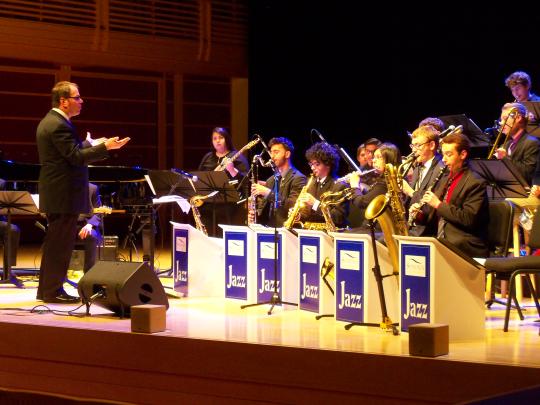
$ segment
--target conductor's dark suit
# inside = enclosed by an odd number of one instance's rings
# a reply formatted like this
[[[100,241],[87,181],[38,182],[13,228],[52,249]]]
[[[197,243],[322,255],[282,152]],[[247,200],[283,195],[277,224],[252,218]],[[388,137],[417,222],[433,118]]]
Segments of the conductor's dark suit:
[[[306,177],[295,168],[291,166],[284,176],[280,180],[279,190],[278,207],[276,213],[276,225],[280,228],[288,217],[289,209],[293,207],[299,195],[302,188],[306,183]],[[270,177],[267,181],[266,186],[272,190],[267,197],[263,199],[259,202],[258,215],[262,223],[270,226],[274,226],[273,209],[275,199],[273,190],[275,182],[275,177]]]
[[[452,193],[449,203],[445,203],[445,197],[440,195],[446,187],[448,176],[444,177],[434,192],[442,201],[436,211],[441,222],[438,237],[446,240],[471,257],[488,257],[487,230],[489,219],[488,201],[485,182],[477,177],[469,168],[465,166],[463,176],[459,181]]]
[[[62,285],[66,276],[70,258],[76,238],[78,216],[82,213],[90,213],[90,205],[88,179],[88,163],[106,158],[108,154],[105,144],[91,147],[87,142],[81,143],[72,124],[57,111],[51,110],[39,123],[36,133],[36,138],[41,166],[39,181],[39,198],[40,211],[46,214],[49,225],[43,249],[37,298],[46,300],[54,298],[63,291]]]

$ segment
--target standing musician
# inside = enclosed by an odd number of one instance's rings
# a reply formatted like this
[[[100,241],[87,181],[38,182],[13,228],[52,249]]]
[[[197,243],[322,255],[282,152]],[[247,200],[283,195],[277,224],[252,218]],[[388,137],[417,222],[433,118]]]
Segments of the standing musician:
[[[350,184],[355,190],[355,195],[351,201],[351,204],[360,209],[364,210],[374,198],[387,192],[387,184],[384,177],[385,167],[388,163],[398,167],[401,161],[401,155],[399,150],[394,144],[388,143],[382,143],[375,151],[373,155],[373,168],[376,169],[376,174],[374,183],[369,187],[365,193],[361,179],[358,173],[353,173],[350,177]],[[366,224],[364,223],[362,227]]]
[[[431,125],[423,125],[416,129],[412,134],[412,140],[410,146],[412,150],[417,155],[410,183],[403,181],[403,191],[410,199],[410,207],[411,213],[415,218],[414,227],[410,229],[410,234],[416,236],[436,236],[437,227],[432,220],[430,224],[427,218],[433,218],[432,208],[428,206],[425,210],[416,212],[420,206],[419,202],[426,191],[433,189],[435,180],[440,179],[439,175],[445,166],[441,156],[438,152],[439,142],[439,131]]]
[[[300,222],[313,222],[324,223],[325,220],[320,207],[320,198],[323,193],[328,192],[339,192],[346,189],[346,185],[340,182],[336,182],[339,166],[340,158],[336,150],[330,144],[323,142],[319,142],[310,147],[305,154],[312,172],[316,179],[307,190],[300,198],[300,203],[305,207],[300,213]],[[337,228],[343,228],[347,225],[348,203],[346,200],[341,203],[331,206],[329,210],[332,221]]]
[[[273,188],[275,180],[274,176],[270,177],[266,182],[261,182],[252,185],[251,192],[252,197],[261,196],[258,203],[257,210],[257,223],[274,226],[274,219],[276,226],[280,227],[288,217],[289,209],[293,207],[301,190],[306,183],[306,177],[292,165],[291,160],[294,151],[294,147],[291,141],[284,137],[277,137],[271,139],[268,144],[270,151],[271,159],[275,165],[280,175],[280,179],[277,212],[273,212],[275,197]],[[254,212],[249,212],[248,222],[253,222]]]
[[[449,171],[442,179],[434,191],[427,191],[420,201],[427,204],[435,209],[438,219],[438,226],[437,237],[448,241],[464,253],[472,257],[487,257],[488,253],[487,238],[487,228],[489,220],[488,202],[485,182],[477,177],[469,168],[467,162],[470,149],[470,142],[465,135],[458,133],[453,133],[440,140],[442,151],[442,158]]]
[[[506,144],[496,150],[495,155],[499,160],[510,160],[529,185],[532,183],[532,177],[536,167],[536,161],[540,146],[540,142],[537,138],[526,133],[526,127],[528,120],[527,110],[524,105],[517,103],[508,103],[503,106],[500,119],[502,123],[506,123],[501,131],[506,135],[510,135]]]
[[[238,154],[233,145],[232,138],[228,130],[221,127],[215,127],[212,132],[212,139],[213,150],[204,155],[198,167],[198,171],[211,171],[223,169],[229,180],[237,180],[240,185],[247,172],[249,164],[247,159],[243,153]],[[215,225],[220,223],[231,224],[241,224],[245,221],[246,213],[244,207],[233,202],[219,203],[214,203],[209,200],[205,204],[200,207],[199,211],[206,224],[211,224],[211,226],[207,226],[210,236],[221,236],[222,230]],[[247,194],[249,190],[238,190],[243,194]],[[231,159],[235,156],[234,161]]]

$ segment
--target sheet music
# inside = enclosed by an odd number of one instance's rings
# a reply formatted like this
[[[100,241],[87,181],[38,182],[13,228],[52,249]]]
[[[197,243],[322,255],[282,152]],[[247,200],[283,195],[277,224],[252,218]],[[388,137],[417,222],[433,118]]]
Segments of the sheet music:
[[[184,198],[180,196],[176,195],[167,195],[157,198],[152,199],[153,204],[158,204],[165,203],[176,202],[183,212],[187,214],[190,211],[191,207],[188,201]]]
[[[39,194],[31,194],[32,199],[34,203],[38,209],[39,211]]]

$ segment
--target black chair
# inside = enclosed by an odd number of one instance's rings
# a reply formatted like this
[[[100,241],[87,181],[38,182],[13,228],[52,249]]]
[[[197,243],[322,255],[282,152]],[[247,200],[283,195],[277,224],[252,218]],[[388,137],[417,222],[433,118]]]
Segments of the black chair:
[[[508,326],[512,300],[513,300],[521,320],[525,320],[517,301],[515,284],[517,276],[526,275],[525,279],[531,291],[539,316],[540,316],[540,307],[537,294],[530,279],[530,275],[540,274],[540,256],[526,256],[506,258],[488,258],[484,265],[487,271],[494,272],[497,278],[509,278],[508,296],[506,304],[504,331],[508,331]],[[538,211],[534,218],[530,236],[529,246],[531,250],[540,249],[540,214]]]
[[[502,200],[503,201],[489,201],[489,209],[488,241],[489,257],[507,257],[512,246],[514,211],[514,205],[510,202]],[[491,290],[490,298],[485,303],[489,309],[494,302],[504,305],[507,303],[496,299],[494,289],[495,287],[494,276],[491,279],[490,292]]]

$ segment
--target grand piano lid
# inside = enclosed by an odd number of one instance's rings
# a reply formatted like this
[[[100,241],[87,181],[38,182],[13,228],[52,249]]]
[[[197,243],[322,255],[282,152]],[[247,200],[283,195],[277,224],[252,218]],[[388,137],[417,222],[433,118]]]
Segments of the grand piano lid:
[[[118,166],[89,166],[89,180],[93,182],[139,182],[146,181],[144,177],[149,170],[138,167]],[[0,178],[9,181],[33,181],[37,182],[39,180],[40,164],[14,162],[9,160],[0,160]]]

